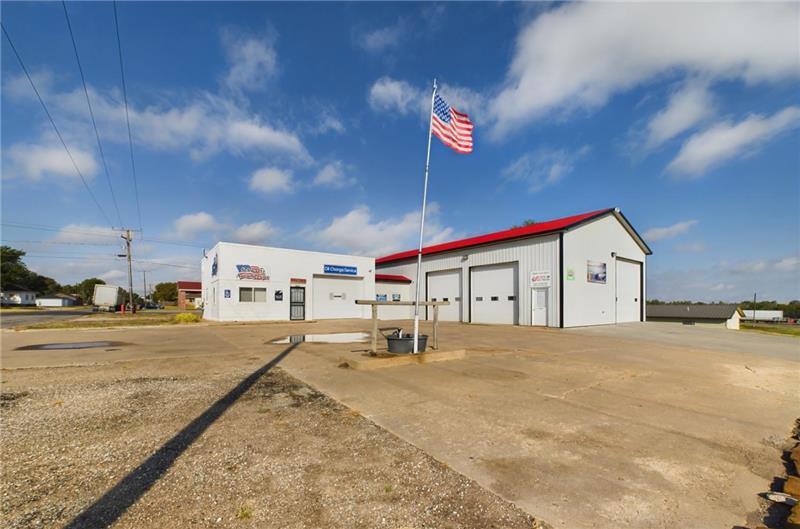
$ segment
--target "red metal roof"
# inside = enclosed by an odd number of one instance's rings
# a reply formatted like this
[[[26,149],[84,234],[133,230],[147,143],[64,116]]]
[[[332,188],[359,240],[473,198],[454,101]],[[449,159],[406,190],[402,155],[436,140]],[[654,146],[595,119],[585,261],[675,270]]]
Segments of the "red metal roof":
[[[202,283],[198,281],[177,281],[177,290],[202,290]]]
[[[567,229],[592,218],[614,211],[613,207],[563,218],[537,223],[527,226],[520,227],[435,245],[424,247],[422,251],[423,255],[429,255],[471,247],[556,232]],[[376,264],[384,264],[416,257],[418,250],[414,249],[381,257],[376,259]]]
[[[399,282],[405,282],[409,283],[413,280],[407,277],[402,275],[388,274],[378,274],[376,273],[375,277],[376,281]]]

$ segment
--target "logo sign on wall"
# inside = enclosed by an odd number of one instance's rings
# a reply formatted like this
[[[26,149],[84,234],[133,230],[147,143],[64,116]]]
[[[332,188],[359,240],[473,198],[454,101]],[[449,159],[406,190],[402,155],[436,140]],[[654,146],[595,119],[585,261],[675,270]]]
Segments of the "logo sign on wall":
[[[587,280],[588,282],[605,284],[607,275],[607,266],[605,262],[587,261]]]
[[[535,271],[530,273],[530,287],[536,288],[547,287],[551,286],[552,279],[552,275],[550,271]]]
[[[357,267],[353,266],[347,266],[324,264],[324,273],[328,274],[351,275],[357,275]]]
[[[255,265],[243,264],[236,264],[237,274],[237,278],[241,280],[257,280],[266,281],[270,279],[264,268]]]
[[[224,292],[224,297],[227,299],[231,298],[231,290],[229,289],[225,289]]]
[[[217,275],[218,269],[218,267],[217,254],[215,254],[212,262],[211,273],[212,277]]]

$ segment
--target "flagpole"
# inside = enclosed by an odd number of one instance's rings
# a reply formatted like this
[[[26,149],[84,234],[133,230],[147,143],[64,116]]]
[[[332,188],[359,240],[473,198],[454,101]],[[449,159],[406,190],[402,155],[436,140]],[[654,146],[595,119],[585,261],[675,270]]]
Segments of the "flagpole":
[[[414,307],[414,325],[413,348],[413,354],[418,354],[419,320],[420,279],[425,217],[430,158],[431,143],[432,137],[432,119],[434,108],[435,97],[437,89],[436,79],[434,79],[431,100],[431,110],[429,116],[429,133],[425,169],[423,193],[420,228],[419,242],[417,258],[416,280],[415,284],[416,288]]]

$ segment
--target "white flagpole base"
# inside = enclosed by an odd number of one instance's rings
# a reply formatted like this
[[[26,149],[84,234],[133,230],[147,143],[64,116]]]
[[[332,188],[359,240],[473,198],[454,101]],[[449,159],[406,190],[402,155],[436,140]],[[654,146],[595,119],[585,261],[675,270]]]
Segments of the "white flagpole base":
[[[418,348],[419,326],[419,315],[417,314],[414,321],[414,333],[413,338],[414,336],[413,347],[413,354],[419,354]]]

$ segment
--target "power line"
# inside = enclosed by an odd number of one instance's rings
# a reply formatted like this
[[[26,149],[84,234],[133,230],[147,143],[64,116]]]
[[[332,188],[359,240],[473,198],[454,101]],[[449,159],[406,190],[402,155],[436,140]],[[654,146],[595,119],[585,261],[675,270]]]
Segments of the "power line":
[[[92,243],[88,242],[66,241],[38,240],[15,240],[3,239],[2,243],[25,244],[57,245],[72,246],[117,246],[117,244],[111,243]]]
[[[101,142],[99,133],[89,95],[84,73],[80,59],[76,42],[65,1],[62,0],[62,5],[74,52],[83,87],[92,124],[95,134],[99,152],[104,169],[111,196],[120,226],[123,225],[120,212],[113,188],[111,179]]]
[[[117,7],[117,2],[114,0],[113,8],[116,34],[123,92],[127,128],[129,143],[130,155],[134,188],[139,226],[139,231],[142,232],[142,220],[139,196],[138,187],[138,183],[135,164],[131,129],[128,104],[126,82],[125,77],[118,20]]]
[[[65,150],[74,168],[91,198],[109,225],[113,224],[92,191],[74,159],[70,150],[64,140],[56,124],[25,65],[10,36],[4,25],[0,24],[2,31],[28,80],[38,99],[58,138]]]
[[[82,230],[75,230],[60,228],[55,226],[39,225],[11,222],[2,222],[0,225],[8,227],[23,229],[59,232],[69,234],[86,235],[90,236],[108,238],[116,240],[117,233],[101,233]],[[187,247],[199,249],[207,248],[207,246],[198,245],[189,243],[170,241],[162,239],[152,238],[141,238],[139,241],[168,245]]]

